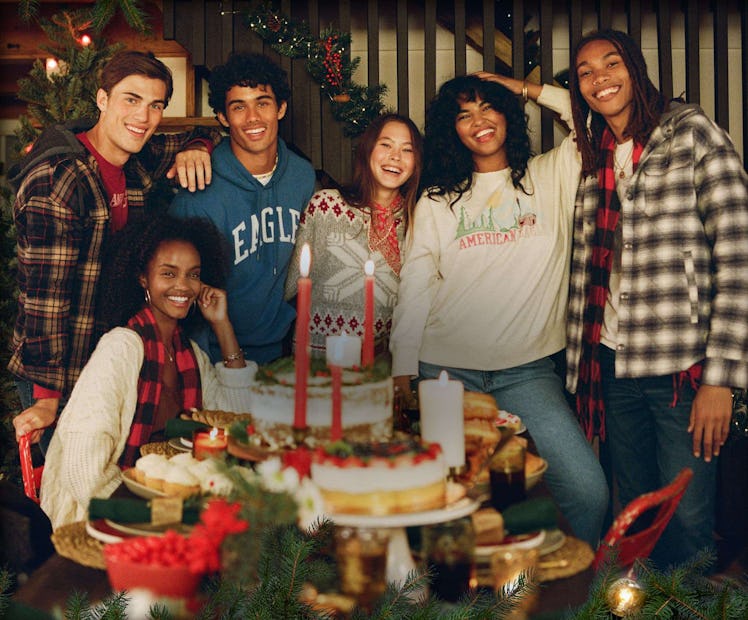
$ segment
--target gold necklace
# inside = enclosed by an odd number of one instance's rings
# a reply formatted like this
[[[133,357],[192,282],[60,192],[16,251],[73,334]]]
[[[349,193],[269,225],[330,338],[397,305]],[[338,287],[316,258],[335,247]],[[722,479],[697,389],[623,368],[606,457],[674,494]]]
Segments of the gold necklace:
[[[614,159],[614,168],[620,171],[618,175],[620,179],[625,178],[625,170],[631,159],[633,155],[634,146],[632,140],[631,144],[631,148],[628,153],[626,159],[622,165],[618,161],[616,155],[617,149],[614,149],[613,155]]]

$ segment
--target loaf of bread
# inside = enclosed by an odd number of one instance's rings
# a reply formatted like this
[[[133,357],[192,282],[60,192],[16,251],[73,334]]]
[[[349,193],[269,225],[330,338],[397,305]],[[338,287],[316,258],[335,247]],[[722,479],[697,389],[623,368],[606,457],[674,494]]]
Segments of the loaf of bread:
[[[505,536],[503,515],[491,507],[485,507],[471,514],[473,527],[475,534],[475,545],[493,545],[501,543]]]
[[[463,397],[463,413],[465,419],[471,419],[476,418],[490,420],[494,420],[498,413],[498,408],[495,400],[492,395],[483,393],[466,391]]]

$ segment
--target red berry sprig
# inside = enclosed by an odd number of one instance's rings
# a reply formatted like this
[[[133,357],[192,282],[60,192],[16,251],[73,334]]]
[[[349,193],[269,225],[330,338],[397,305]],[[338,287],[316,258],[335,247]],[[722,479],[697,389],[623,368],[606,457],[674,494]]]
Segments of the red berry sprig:
[[[323,63],[326,70],[326,79],[329,84],[334,87],[339,88],[343,84],[342,75],[342,54],[333,48],[337,38],[330,36],[325,40],[325,56]]]

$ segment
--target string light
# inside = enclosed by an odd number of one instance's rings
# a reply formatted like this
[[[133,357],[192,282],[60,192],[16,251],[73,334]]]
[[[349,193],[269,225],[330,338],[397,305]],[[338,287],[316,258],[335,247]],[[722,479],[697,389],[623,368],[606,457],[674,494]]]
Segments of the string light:
[[[80,39],[80,42],[82,46],[86,47],[90,45],[92,41],[91,37],[87,34],[83,34]]]

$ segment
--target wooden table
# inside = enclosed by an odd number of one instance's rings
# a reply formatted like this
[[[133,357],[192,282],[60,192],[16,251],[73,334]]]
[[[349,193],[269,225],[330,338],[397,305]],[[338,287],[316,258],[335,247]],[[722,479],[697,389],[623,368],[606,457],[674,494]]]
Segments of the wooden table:
[[[28,581],[19,588],[12,599],[37,609],[49,612],[57,607],[63,610],[73,591],[88,593],[90,602],[100,601],[111,593],[106,571],[85,567],[55,553],[31,575]],[[539,584],[539,592],[538,603],[532,617],[540,616],[578,606],[587,601],[589,588],[593,578],[592,568],[587,569],[570,577],[546,582]],[[548,495],[548,489],[541,480],[529,496]],[[117,497],[133,497],[123,484],[115,493]],[[561,517],[560,524],[561,529],[568,534],[570,530],[567,522]]]

